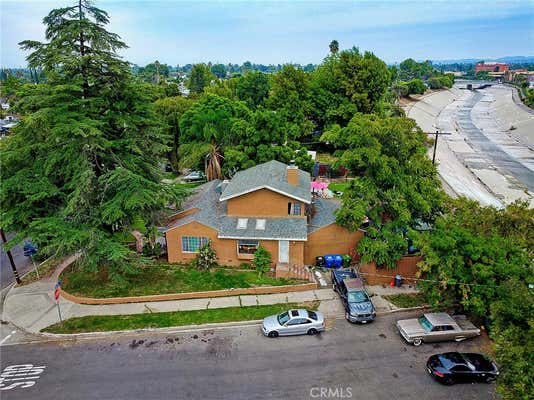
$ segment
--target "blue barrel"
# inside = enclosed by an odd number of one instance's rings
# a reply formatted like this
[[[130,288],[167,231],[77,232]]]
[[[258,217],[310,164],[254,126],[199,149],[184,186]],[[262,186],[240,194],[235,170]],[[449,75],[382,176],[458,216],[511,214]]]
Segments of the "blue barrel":
[[[343,259],[342,255],[338,254],[337,254],[335,255],[334,256],[334,262],[335,268],[341,268],[343,265]]]
[[[328,268],[333,268],[335,260],[334,259],[334,255],[325,255],[324,258],[325,267]]]

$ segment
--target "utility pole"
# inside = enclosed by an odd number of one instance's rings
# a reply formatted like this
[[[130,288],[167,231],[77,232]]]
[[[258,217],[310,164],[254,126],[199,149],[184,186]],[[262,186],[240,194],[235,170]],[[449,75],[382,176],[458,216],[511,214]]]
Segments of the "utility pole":
[[[437,148],[438,136],[441,135],[452,135],[452,133],[450,132],[439,132],[439,130],[434,131],[436,132],[424,132],[425,134],[432,135],[430,134],[435,135],[435,140],[433,150],[432,163],[434,166],[435,162],[436,152]]]
[[[6,253],[9,259],[17,284],[19,284],[22,282],[19,275],[10,250],[6,250]],[[4,231],[0,227],[0,233],[4,247],[7,242],[7,240]]]
[[[434,165],[435,163],[435,159],[437,147],[438,137],[438,130],[436,130],[435,139],[434,147],[433,152],[432,164]]]

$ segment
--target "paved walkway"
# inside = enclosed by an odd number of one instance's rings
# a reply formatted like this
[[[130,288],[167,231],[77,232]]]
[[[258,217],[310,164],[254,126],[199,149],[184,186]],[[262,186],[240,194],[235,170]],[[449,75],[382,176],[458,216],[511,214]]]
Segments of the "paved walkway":
[[[295,303],[310,301],[321,301],[319,309],[326,315],[331,317],[343,315],[343,308],[336,294],[331,288],[306,291],[276,294],[234,296],[198,299],[103,305],[89,305],[79,304],[60,298],[59,303],[63,319],[92,315],[110,315],[139,314],[143,313],[208,309],[241,306],[266,305],[284,303]],[[7,295],[3,305],[3,311],[2,320],[7,321],[28,332],[35,333],[46,327],[59,321],[58,309],[53,296],[54,286],[65,263],[73,261],[69,258],[59,265],[52,276],[24,286],[12,288]],[[379,296],[383,294],[414,291],[413,289],[383,288],[378,286],[367,288],[373,295],[373,301],[378,311],[388,311],[396,308]]]

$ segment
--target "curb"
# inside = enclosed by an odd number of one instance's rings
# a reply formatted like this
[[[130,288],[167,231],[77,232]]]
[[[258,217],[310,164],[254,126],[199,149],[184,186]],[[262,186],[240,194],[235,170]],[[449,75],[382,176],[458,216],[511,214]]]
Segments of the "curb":
[[[97,338],[103,338],[115,335],[129,335],[143,333],[176,333],[197,332],[205,330],[220,330],[230,328],[253,326],[260,325],[263,320],[246,320],[244,321],[237,321],[218,323],[214,323],[158,328],[142,328],[130,330],[107,331],[99,332],[90,332],[67,334],[58,334],[42,332],[29,332],[24,329],[19,327],[11,322],[17,329],[43,338],[69,340]],[[421,310],[431,308],[428,306],[417,306],[419,307],[403,308],[385,311],[380,311],[376,313],[377,317],[401,312],[407,312]],[[345,319],[344,314],[327,314],[326,317],[334,320]]]
[[[131,330],[106,331],[100,332],[92,332],[69,334],[58,334],[42,332],[35,333],[35,335],[41,336],[46,338],[61,339],[71,339],[71,340],[87,338],[96,338],[116,335],[120,334],[125,335],[143,333],[175,333],[196,332],[206,330],[216,330],[230,328],[260,325],[263,320],[248,320],[243,321],[238,321],[219,323],[214,323],[195,325],[178,326],[174,327],[154,328],[143,328]]]

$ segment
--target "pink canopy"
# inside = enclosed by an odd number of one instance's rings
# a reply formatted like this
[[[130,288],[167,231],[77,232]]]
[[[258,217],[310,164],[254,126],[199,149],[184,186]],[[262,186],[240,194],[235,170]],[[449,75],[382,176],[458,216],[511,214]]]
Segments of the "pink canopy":
[[[318,189],[320,190],[325,189],[327,188],[329,184],[325,182],[316,181],[312,181],[311,184],[311,188],[314,189]]]

